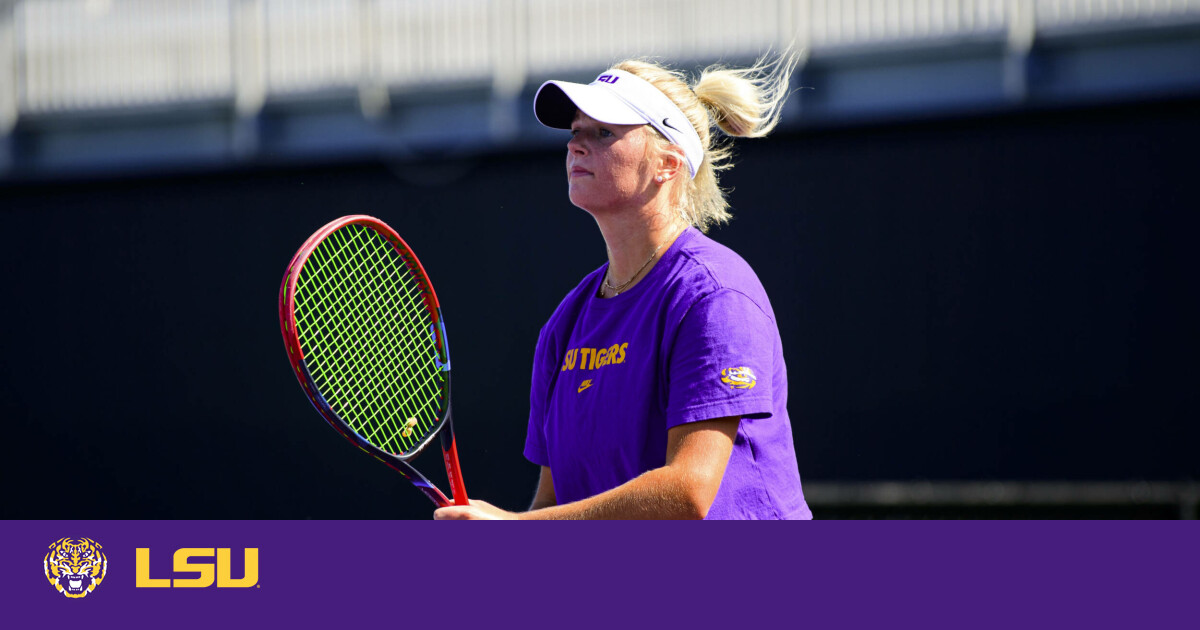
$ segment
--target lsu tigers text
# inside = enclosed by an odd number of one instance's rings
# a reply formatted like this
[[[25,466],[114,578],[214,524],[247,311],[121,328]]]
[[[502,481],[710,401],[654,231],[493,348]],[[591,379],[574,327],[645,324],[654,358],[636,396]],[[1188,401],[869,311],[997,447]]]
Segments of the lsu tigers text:
[[[565,354],[561,371],[569,371],[577,368],[581,370],[592,370],[615,364],[623,363],[626,357],[626,350],[628,343],[614,344],[606,348],[591,348],[585,347],[568,350]]]

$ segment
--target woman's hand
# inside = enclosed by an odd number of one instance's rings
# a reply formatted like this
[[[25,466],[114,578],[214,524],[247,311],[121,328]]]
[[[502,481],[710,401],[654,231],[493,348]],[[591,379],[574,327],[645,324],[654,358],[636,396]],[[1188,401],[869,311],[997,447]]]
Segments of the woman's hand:
[[[518,518],[517,514],[503,510],[481,500],[469,500],[469,505],[463,506],[452,506],[436,509],[433,516],[434,520],[514,520]]]

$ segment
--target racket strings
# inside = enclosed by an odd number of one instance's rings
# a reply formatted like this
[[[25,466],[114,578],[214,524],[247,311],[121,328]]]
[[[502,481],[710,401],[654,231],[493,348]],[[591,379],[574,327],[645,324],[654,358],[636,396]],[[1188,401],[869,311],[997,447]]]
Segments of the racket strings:
[[[328,402],[361,435],[382,449],[401,454],[416,445],[437,423],[445,378],[434,359],[437,352],[431,329],[435,325],[408,266],[402,262],[391,244],[369,227],[348,226],[331,234],[313,252],[301,273],[297,286],[296,309],[297,328],[315,381]],[[417,426],[405,436],[407,418],[417,418]]]
[[[359,324],[361,330],[368,330],[375,331],[372,337],[368,339],[360,336],[354,340],[355,345],[360,346],[354,349],[361,351],[363,345],[368,344],[377,348],[381,344],[388,344],[388,347],[397,348],[411,347],[415,341],[410,331],[406,332],[405,339],[399,340],[394,337],[387,339],[381,339],[378,332],[385,329],[377,325],[377,322],[360,322],[350,322]],[[371,364],[372,368],[379,370],[384,359],[381,354],[366,355],[375,359]],[[419,317],[420,313],[414,309],[410,308],[403,312],[403,317],[410,318]],[[407,295],[412,300],[419,299],[419,296],[410,291]],[[412,391],[403,403],[407,403],[418,392]],[[335,332],[345,332],[346,324],[343,322],[342,329]],[[402,307],[403,303],[388,305],[395,307]],[[417,376],[406,372],[406,376],[413,377]],[[378,274],[374,274],[377,281],[381,279]],[[393,396],[403,393],[398,390]],[[362,268],[354,270],[361,273]],[[382,392],[388,393],[390,388]],[[385,400],[381,402],[395,402]],[[396,331],[391,331],[394,336]],[[392,278],[395,279],[395,271]],[[381,394],[375,397],[380,398]],[[437,393],[435,388],[433,393]],[[402,316],[398,314],[398,318]]]
[[[390,384],[416,383],[421,385],[420,389],[396,387],[393,393],[391,387],[381,390],[383,394],[392,393],[391,397],[378,402],[402,408],[410,408],[421,401],[416,398],[421,397],[426,401],[425,409],[436,418],[437,407],[433,403],[438,393],[437,384],[414,373],[416,366],[415,362],[401,363],[405,378],[393,380]],[[420,294],[414,291],[408,291],[409,302],[397,302],[393,306],[403,310],[395,316],[398,321],[409,323],[424,320],[432,321],[425,309],[419,310],[411,307],[403,308],[406,304],[410,305],[421,300]],[[386,343],[395,348],[411,348],[420,341],[415,327],[409,326],[404,329],[404,339],[395,338],[395,330],[391,331],[393,337],[386,340],[380,339],[378,333],[369,340],[373,345]],[[395,425],[397,420],[403,422],[402,418],[389,417],[385,423],[378,424],[365,436],[375,443],[386,428],[404,433],[404,427]],[[380,370],[382,361],[376,361],[372,367]],[[404,400],[396,401],[397,396],[405,395]],[[393,274],[392,279],[407,277]],[[386,281],[388,278],[380,278],[376,273],[376,279]],[[377,331],[383,328],[371,328]],[[428,423],[432,428],[432,420]]]
[[[354,340],[355,345],[361,347],[369,345],[377,347],[382,343],[387,343],[390,348],[402,348],[411,347],[413,340],[412,330],[406,331],[404,344],[396,344],[395,330],[390,331],[393,336],[391,339],[381,339],[377,331],[386,330],[376,321],[356,322],[362,326],[364,330],[376,331],[373,335],[366,337],[360,334]],[[379,438],[385,429],[390,429],[392,434],[401,429],[397,424],[397,419],[392,416],[385,416],[382,422],[378,422],[371,426],[360,425],[355,428],[366,435],[374,443],[385,442]],[[385,403],[390,401],[381,400],[382,396],[391,393],[393,399],[403,393],[407,393],[406,399],[401,403],[411,403],[414,396],[417,392],[413,391],[403,392],[399,390],[394,391],[386,385],[402,383],[407,381],[392,380],[386,384],[384,389],[374,388],[374,402],[378,408],[380,403]],[[353,256],[348,261],[357,265],[353,273],[362,274],[369,269],[363,269],[363,264],[372,261],[363,258],[361,250],[355,252]],[[378,372],[381,365],[381,361],[375,361],[368,364]],[[361,298],[353,306],[360,306],[363,296],[360,291],[353,297]],[[359,390],[359,403],[368,403],[372,401],[362,399],[364,393]],[[408,309],[406,316],[410,319],[416,314],[413,309]],[[420,297],[409,291],[408,296],[410,301]],[[371,274],[377,282],[380,278],[380,274],[376,272]],[[411,370],[408,370],[409,382],[419,382],[421,380],[411,381]],[[411,407],[411,404],[402,404],[401,407]],[[382,296],[375,295],[375,300]],[[395,268],[392,275],[395,276]],[[431,393],[427,390],[426,394]],[[394,399],[390,402],[395,403]]]
[[[389,393],[387,381],[382,384],[384,388],[376,387],[372,381],[379,379],[361,368],[367,367],[378,373],[381,363],[377,360],[368,360],[362,365],[362,358],[378,358],[364,353],[370,347],[385,343],[376,332],[371,338],[365,337],[363,331],[380,329],[376,321],[363,321],[362,315],[353,318],[336,319],[322,327],[322,340],[329,344],[329,352],[321,352],[322,358],[331,359],[320,363],[322,369],[315,370],[317,376],[326,376],[323,366],[328,365],[332,368],[327,379],[331,391],[342,396],[334,396],[344,409],[338,409],[357,432],[367,433],[364,416],[369,416],[380,407],[381,397]],[[326,296],[341,299],[327,299],[320,305],[328,308],[338,307],[342,310],[360,308],[361,298],[357,294],[352,302],[346,298],[351,296],[339,284],[334,288],[342,288],[341,294],[326,292]],[[358,369],[346,365],[348,359],[359,359]],[[340,348],[333,345],[333,340],[342,340],[345,344]],[[383,422],[376,422],[374,426],[386,426],[386,417]],[[329,289],[328,283],[321,288]],[[344,271],[344,264],[338,269]]]
[[[345,324],[337,330],[345,336],[347,332],[358,332],[350,338],[351,349],[361,352],[367,347],[378,348],[382,344],[395,349],[410,348],[414,339],[413,330],[408,330],[405,334],[406,343],[398,344],[395,330],[390,331],[392,338],[382,339],[378,331],[385,330],[378,318],[365,321],[359,316],[352,324],[358,324],[359,331],[349,331]],[[383,387],[372,387],[368,379],[366,383],[355,381],[350,383],[350,387],[357,388],[357,399],[351,397],[347,402],[351,403],[352,410],[360,413],[350,415],[380,415],[368,407],[373,403],[376,411],[381,408],[381,403],[391,402],[393,409],[396,405],[394,398],[403,392],[393,391],[390,385],[395,385],[406,381],[393,379],[382,382]],[[360,423],[356,422],[354,428],[374,443],[397,446],[388,442],[386,430],[390,429],[390,435],[394,437],[397,430],[403,432],[394,413],[372,418],[364,418],[368,421],[375,420],[373,424],[369,422]],[[368,256],[363,256],[361,238],[354,238],[354,243],[360,245],[358,250],[343,250],[353,253],[349,256],[343,256],[338,271],[345,274],[347,264],[354,264],[355,268],[349,273],[364,275],[370,269],[363,266],[374,261]],[[349,293],[343,290],[341,305],[361,309],[364,299],[372,299],[361,291]],[[366,364],[378,374],[381,367],[387,368],[374,356],[376,360],[370,361]],[[408,389],[406,399],[401,403],[411,403],[416,392]],[[419,311],[409,308],[406,315],[411,320]],[[407,295],[409,302],[420,297],[409,291]],[[346,239],[336,236],[339,244],[346,246]],[[431,398],[425,396],[427,402],[426,407],[433,407]],[[420,382],[420,380],[411,381],[412,373],[410,368],[407,372],[410,382]],[[381,273],[370,273],[378,282]],[[352,304],[344,298],[348,297],[356,298]],[[390,393],[393,400],[389,401],[383,398]],[[375,295],[374,299],[381,303],[386,303],[378,299],[383,296]],[[364,335],[363,331],[374,331],[373,335]],[[434,418],[427,418],[426,424],[431,425]],[[401,404],[402,407],[412,408],[412,404]],[[406,446],[402,444],[394,450],[402,450]],[[427,390],[425,394],[436,393],[432,390]],[[367,394],[361,389],[367,386]],[[386,439],[379,439],[383,433]],[[396,307],[394,301],[389,306]],[[393,277],[397,270],[393,268]]]

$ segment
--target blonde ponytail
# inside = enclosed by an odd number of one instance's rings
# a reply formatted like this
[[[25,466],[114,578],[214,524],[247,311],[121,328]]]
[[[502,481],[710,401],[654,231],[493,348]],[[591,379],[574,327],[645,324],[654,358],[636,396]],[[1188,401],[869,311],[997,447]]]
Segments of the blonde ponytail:
[[[688,118],[699,135],[704,151],[704,159],[694,178],[682,181],[672,202],[678,207],[684,221],[706,232],[712,225],[728,222],[731,217],[724,190],[719,186],[718,173],[731,167],[732,147],[726,140],[714,138],[714,125],[727,136],[755,138],[767,136],[778,124],[788,93],[789,80],[801,56],[789,50],[772,59],[764,57],[748,68],[732,69],[717,65],[711,66],[702,71],[694,86],[689,86],[681,74],[649,61],[628,60],[612,66],[636,75],[652,84],[669,97]],[[655,134],[660,150],[667,150],[670,145],[663,136]]]

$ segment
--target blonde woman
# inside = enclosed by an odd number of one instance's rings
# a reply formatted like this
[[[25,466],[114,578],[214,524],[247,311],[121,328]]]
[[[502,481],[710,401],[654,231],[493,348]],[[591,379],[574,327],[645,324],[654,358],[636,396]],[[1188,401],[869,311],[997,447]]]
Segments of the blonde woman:
[[[565,163],[570,202],[594,216],[609,259],[566,296],[540,333],[536,348],[525,456],[542,470],[533,503],[527,512],[509,513],[482,501],[436,510],[436,519],[731,518],[811,519],[803,496],[787,410],[787,380],[780,339],[771,305],[757,276],[740,256],[703,235],[709,226],[729,220],[728,205],[716,175],[729,166],[729,147],[716,136],[762,137],[777,124],[795,57],[790,55],[745,69],[708,68],[691,87],[680,74],[653,63],[633,60],[619,63],[587,85],[556,81],[544,83],[535,98],[535,116],[546,126],[571,130]]]

